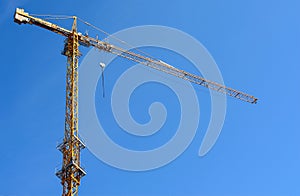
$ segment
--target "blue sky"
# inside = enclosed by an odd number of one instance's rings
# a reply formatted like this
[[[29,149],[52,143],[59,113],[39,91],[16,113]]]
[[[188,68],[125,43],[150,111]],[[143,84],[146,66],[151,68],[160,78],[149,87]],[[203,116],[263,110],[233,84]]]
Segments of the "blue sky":
[[[260,98],[257,105],[248,104],[228,97],[226,119],[221,135],[212,150],[204,157],[196,156],[209,121],[210,101],[208,90],[196,86],[197,96],[201,98],[201,121],[195,138],[187,150],[173,162],[156,170],[144,172],[132,172],[120,170],[107,165],[99,160],[86,149],[82,155],[82,162],[88,173],[82,180],[80,188],[80,195],[257,195],[300,195],[299,181],[300,171],[300,138],[299,125],[300,115],[299,90],[300,37],[299,10],[300,2],[295,0],[277,1],[240,1],[236,0],[222,1],[157,1],[90,1],[86,4],[82,1],[11,1],[5,0],[0,3],[1,49],[1,75],[0,120],[2,139],[0,146],[0,171],[1,175],[0,188],[0,195],[61,195],[61,186],[59,180],[54,174],[54,169],[63,161],[60,152],[55,148],[58,141],[63,137],[65,100],[65,72],[66,58],[60,54],[63,47],[63,37],[34,26],[26,25],[20,26],[13,22],[13,15],[16,7],[22,7],[30,13],[76,15],[97,26],[111,33],[133,26],[150,24],[170,26],[190,34],[201,42],[213,56],[221,71],[226,85],[252,94]],[[137,89],[132,98],[131,103],[133,115],[140,122],[147,122],[149,117],[146,113],[148,105],[153,100],[161,100],[171,112],[165,129],[161,130],[165,139],[175,133],[169,128],[176,127],[178,120],[176,100],[163,98],[173,94],[165,87],[150,83],[145,89]],[[123,132],[114,123],[113,116],[109,114],[108,100],[101,99],[101,88],[98,88],[97,109],[99,117],[106,117],[105,126],[115,131],[110,134],[118,143],[138,149],[144,148],[136,139],[128,140],[115,132]],[[166,61],[172,57],[172,53],[158,49],[148,51]],[[117,65],[106,72],[107,93],[108,97],[113,81],[109,81],[110,73],[121,72]],[[152,143],[147,141],[148,148],[161,145],[162,141],[156,136]],[[132,65],[128,62],[118,59],[116,64]],[[82,48],[83,56],[89,50]],[[137,141],[136,145],[128,141]]]

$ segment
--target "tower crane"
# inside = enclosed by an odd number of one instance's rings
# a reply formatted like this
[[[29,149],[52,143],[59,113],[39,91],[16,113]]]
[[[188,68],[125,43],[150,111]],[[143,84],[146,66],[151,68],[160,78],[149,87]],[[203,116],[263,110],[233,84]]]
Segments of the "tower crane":
[[[202,86],[252,104],[257,103],[257,98],[237,90],[233,89],[182,70],[162,61],[126,50],[111,44],[83,34],[77,31],[77,17],[72,15],[73,23],[71,31],[38,17],[25,12],[24,9],[16,8],[14,18],[14,22],[21,24],[28,24],[35,25],[66,37],[64,48],[62,54],[67,56],[66,87],[65,129],[63,142],[57,147],[63,153],[63,160],[62,167],[55,174],[60,178],[63,189],[62,196],[69,196],[78,195],[78,190],[81,179],[86,173],[80,164],[80,156],[81,150],[85,147],[84,143],[80,140],[78,133],[78,59],[80,55],[79,48],[80,45],[87,47],[94,47],[103,51],[108,52],[152,68],[175,76],[196,84]]]

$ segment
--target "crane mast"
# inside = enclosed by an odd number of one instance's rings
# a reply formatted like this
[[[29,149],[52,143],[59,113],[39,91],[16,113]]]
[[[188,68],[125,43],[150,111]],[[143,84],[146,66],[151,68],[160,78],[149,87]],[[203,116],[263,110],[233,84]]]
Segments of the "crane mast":
[[[85,146],[81,141],[78,136],[78,65],[79,49],[78,36],[76,26],[77,19],[74,17],[72,32],[68,36],[65,41],[65,45],[62,54],[67,56],[67,62],[66,85],[66,98],[65,121],[65,129],[63,142],[57,147],[63,154],[63,163],[61,169],[56,172],[56,174],[61,180],[63,187],[63,195],[78,195],[78,188],[80,184],[80,180],[86,173],[80,165],[80,152]]]
[[[63,160],[62,167],[55,174],[61,179],[61,183],[63,187],[63,196],[69,196],[78,195],[78,188],[80,184],[81,177],[83,177],[86,173],[80,165],[80,152],[85,146],[78,136],[78,60],[80,53],[78,47],[79,47],[77,27],[77,18],[73,16],[73,23],[72,30],[70,31],[48,22],[38,18],[31,17],[21,9],[16,8],[15,21],[20,24],[25,23],[33,24],[44,28],[64,36],[66,37],[64,49],[62,53],[67,57],[66,86],[66,97],[65,120],[65,129],[63,142],[56,147],[63,153]]]
[[[55,174],[61,179],[61,183],[63,187],[63,196],[69,196],[78,195],[78,189],[81,179],[86,173],[80,165],[80,152],[85,146],[78,136],[78,59],[80,55],[79,49],[79,45],[87,47],[94,47],[99,49],[116,55],[172,75],[216,91],[252,104],[257,103],[257,98],[242,92],[214,82],[174,67],[162,61],[143,56],[118,47],[106,42],[90,37],[79,32],[77,32],[77,17],[73,16],[73,25],[71,30],[66,29],[50,22],[30,15],[22,9],[16,8],[14,19],[15,22],[19,24],[29,24],[38,26],[56,33],[65,37],[65,45],[62,54],[67,57],[66,88],[65,128],[64,137],[63,142],[57,147],[63,153],[63,160],[62,167]]]

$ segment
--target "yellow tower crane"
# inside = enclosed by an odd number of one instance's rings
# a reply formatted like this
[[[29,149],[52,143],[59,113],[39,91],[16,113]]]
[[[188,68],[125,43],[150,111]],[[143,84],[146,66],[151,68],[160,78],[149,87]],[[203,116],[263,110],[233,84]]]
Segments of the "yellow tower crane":
[[[61,183],[63,187],[63,196],[69,196],[78,195],[78,189],[81,179],[86,173],[80,165],[80,152],[85,146],[78,136],[78,71],[79,45],[82,45],[86,47],[94,47],[99,49],[150,67],[175,76],[191,82],[211,89],[216,91],[252,104],[257,103],[257,98],[242,92],[208,80],[204,78],[176,68],[162,61],[140,55],[118,47],[106,42],[90,37],[79,32],[77,32],[77,17],[72,15],[73,23],[71,31],[43,19],[30,15],[20,8],[16,8],[14,18],[14,22],[21,24],[29,24],[41,27],[66,37],[65,45],[62,54],[67,56],[66,90],[65,129],[63,142],[57,147],[63,153],[63,163],[61,169],[55,174],[61,179]]]

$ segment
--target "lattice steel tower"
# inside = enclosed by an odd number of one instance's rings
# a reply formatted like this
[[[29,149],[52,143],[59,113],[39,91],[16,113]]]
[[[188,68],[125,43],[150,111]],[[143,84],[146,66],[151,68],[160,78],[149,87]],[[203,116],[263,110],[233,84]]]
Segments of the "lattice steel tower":
[[[77,18],[73,15],[73,23],[71,31],[58,26],[42,19],[31,16],[22,9],[16,8],[14,21],[19,24],[33,24],[57,33],[66,37],[65,44],[62,54],[67,56],[66,86],[66,97],[65,120],[65,128],[63,141],[57,148],[63,153],[63,160],[62,167],[55,174],[61,179],[61,183],[63,187],[63,196],[71,196],[78,195],[78,188],[80,184],[81,177],[83,177],[86,173],[80,165],[80,152],[85,146],[78,136],[78,57],[80,56],[78,35],[77,28]]]
[[[62,54],[67,56],[66,90],[65,129],[63,142],[57,147],[63,154],[63,162],[62,167],[56,174],[61,180],[63,187],[63,195],[78,195],[78,187],[80,184],[80,179],[85,175],[85,171],[80,167],[80,150],[85,147],[81,141],[78,136],[78,58],[80,54],[78,48],[79,46],[77,30],[77,18],[73,17],[74,19],[72,29],[72,34],[71,32],[65,41],[65,46]]]

